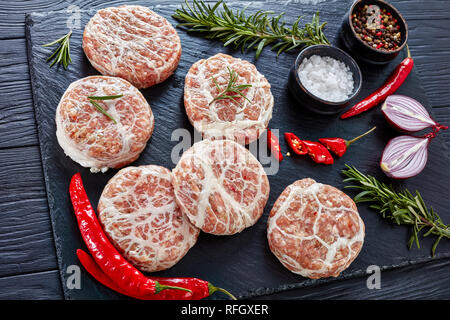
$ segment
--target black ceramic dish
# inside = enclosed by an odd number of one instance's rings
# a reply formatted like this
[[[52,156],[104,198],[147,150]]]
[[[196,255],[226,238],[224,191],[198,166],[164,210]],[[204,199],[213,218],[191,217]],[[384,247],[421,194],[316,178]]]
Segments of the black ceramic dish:
[[[336,114],[342,111],[348,104],[360,91],[362,83],[362,75],[359,67],[352,57],[342,50],[333,46],[325,45],[315,45],[304,49],[298,55],[294,65],[290,70],[289,79],[289,89],[298,102],[303,106],[313,112],[321,114],[330,115]],[[297,72],[298,68],[305,58],[309,58],[314,55],[327,56],[343,62],[348,66],[353,74],[354,86],[353,92],[346,100],[339,102],[332,102],[324,100],[312,94],[302,85]]]
[[[384,1],[380,0],[356,0],[345,16],[339,34],[348,52],[357,59],[374,64],[384,64],[388,63],[395,58],[404,47],[406,45],[408,37],[408,27],[405,20],[396,8]],[[378,5],[381,9],[385,9],[393,15],[393,17],[397,19],[400,26],[400,31],[402,36],[401,43],[397,49],[392,51],[387,51],[374,48],[359,38],[354,29],[351,20],[351,16],[356,10],[365,5]]]

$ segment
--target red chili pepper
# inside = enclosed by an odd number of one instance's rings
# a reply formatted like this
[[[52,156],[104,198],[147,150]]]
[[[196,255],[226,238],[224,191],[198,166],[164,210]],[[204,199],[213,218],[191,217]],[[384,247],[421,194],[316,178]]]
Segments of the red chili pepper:
[[[375,127],[363,134],[349,141],[341,138],[325,138],[319,139],[320,143],[321,143],[329,150],[338,156],[341,157],[344,155],[350,145],[356,141],[369,134],[377,128]]]
[[[217,291],[225,293],[233,299],[236,300],[234,296],[224,289],[214,286],[207,281],[195,278],[176,278],[146,277],[124,259],[109,241],[103,231],[94,212],[84,189],[80,174],[78,173],[73,176],[70,186],[70,192],[71,198],[83,238],[91,253],[96,259],[92,259],[88,254],[81,250],[77,250],[77,254],[82,264],[91,275],[100,282],[111,289],[120,293],[137,299],[152,300],[194,300],[201,299],[210,295]],[[147,290],[148,285],[153,284],[159,291],[154,293],[153,290]],[[101,268],[102,265],[106,265],[108,269]]]
[[[228,295],[233,299],[236,300],[234,296],[224,289],[213,286],[209,282],[195,278],[169,278],[153,277],[152,279],[164,284],[183,286],[191,289],[192,292],[177,291],[177,296],[169,292],[172,290],[165,290],[156,295],[144,296],[133,296],[119,287],[100,269],[91,256],[79,248],[77,251],[77,255],[81,263],[88,273],[105,286],[114,291],[133,298],[143,300],[167,300],[171,299],[184,300],[198,300],[207,297],[217,291],[223,292]]]
[[[315,142],[306,140],[302,140],[303,143],[306,147],[308,151],[309,156],[317,163],[330,165],[334,163],[334,160],[328,149],[318,142]]]
[[[414,62],[412,58],[408,47],[407,46],[408,57],[403,60],[390,76],[383,86],[377,90],[372,94],[365,99],[355,105],[341,116],[341,119],[344,119],[355,116],[376,106],[386,99],[390,95],[391,95],[401,86],[408,76],[413,68]]]
[[[191,292],[189,289],[179,287],[164,285],[146,277],[126,260],[121,255],[110,242],[104,232],[91,205],[86,193],[82,181],[81,176],[78,172],[71,179],[69,191],[74,210],[82,237],[97,264],[108,277],[121,289],[133,296],[144,296],[157,294],[166,289],[177,289],[175,290],[170,290],[175,292],[179,290]]]
[[[270,129],[267,129],[267,140],[268,146],[271,150],[272,154],[277,160],[281,162],[283,160],[283,156],[281,150],[278,137],[272,133]]]
[[[284,134],[286,142],[287,142],[289,146],[295,154],[300,155],[304,155],[308,153],[306,146],[304,144],[301,139],[296,136],[295,134],[288,132]]]

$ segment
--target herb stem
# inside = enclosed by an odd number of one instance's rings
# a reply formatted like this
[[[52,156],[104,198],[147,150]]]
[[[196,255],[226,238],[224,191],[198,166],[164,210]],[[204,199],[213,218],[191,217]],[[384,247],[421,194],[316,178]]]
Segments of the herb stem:
[[[194,32],[203,33],[207,39],[217,39],[223,42],[224,46],[233,45],[237,48],[241,48],[243,52],[250,49],[256,49],[255,57],[258,59],[264,47],[272,44],[272,50],[277,50],[278,55],[283,52],[292,50],[301,46],[308,46],[318,44],[330,44],[323,32],[326,23],[320,24],[318,12],[313,17],[311,23],[307,23],[303,28],[299,27],[301,17],[298,17],[291,27],[287,27],[286,24],[282,19],[284,13],[277,15],[273,15],[273,12],[263,11],[259,11],[250,15],[245,14],[246,7],[242,10],[231,10],[223,0],[219,1],[213,6],[210,5],[201,0],[193,0],[192,5],[186,0],[185,4],[175,11],[173,17],[181,22],[176,26],[186,28],[188,32]]]
[[[46,62],[54,61],[50,65],[51,68],[55,64],[62,65],[66,70],[68,66],[72,61],[70,55],[70,38],[72,34],[72,29],[67,34],[56,40],[50,43],[44,44],[43,47],[47,47],[52,46],[59,43],[58,48],[47,58]]]
[[[237,98],[241,97],[245,99],[249,102],[252,102],[247,98],[242,91],[253,86],[249,84],[236,85],[239,77],[237,73],[231,68],[227,67],[229,74],[229,80],[227,85],[225,89],[221,91],[221,90],[215,78],[212,76],[212,80],[219,93],[209,104],[210,105],[216,101],[221,100],[230,99],[237,103]]]
[[[378,210],[384,218],[393,220],[399,225],[408,225],[412,226],[412,234],[408,243],[410,248],[414,242],[420,249],[419,238],[419,234],[423,229],[428,228],[423,237],[431,235],[438,236],[431,250],[434,257],[436,248],[442,238],[450,239],[450,225],[444,224],[440,216],[431,208],[428,209],[418,190],[414,196],[407,189],[399,192],[395,191],[393,187],[380,182],[373,177],[365,175],[353,167],[346,165],[347,169],[341,172],[347,177],[343,182],[351,182],[356,184],[345,187],[362,190],[354,199],[356,203],[365,202],[372,202],[371,208]]]

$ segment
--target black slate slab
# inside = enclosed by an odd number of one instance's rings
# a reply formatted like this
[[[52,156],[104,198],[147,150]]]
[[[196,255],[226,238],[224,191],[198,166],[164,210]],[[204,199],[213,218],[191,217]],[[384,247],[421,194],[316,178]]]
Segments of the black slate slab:
[[[288,272],[269,251],[265,231],[268,212],[278,196],[287,185],[300,178],[310,177],[320,182],[343,188],[341,171],[346,163],[355,165],[362,171],[387,181],[377,165],[383,149],[389,139],[398,134],[386,124],[378,109],[343,122],[336,117],[323,117],[304,111],[289,94],[287,86],[288,72],[295,59],[295,53],[277,56],[267,49],[256,62],[252,53],[245,54],[222,47],[221,43],[206,40],[179,30],[183,46],[183,54],[178,68],[173,76],[164,83],[142,91],[150,103],[156,119],[155,131],[146,149],[134,165],[156,164],[172,168],[176,165],[171,160],[172,148],[179,143],[170,139],[174,130],[184,128],[193,132],[185,114],[182,102],[184,78],[190,66],[199,59],[223,52],[252,61],[271,84],[275,101],[274,114],[269,126],[283,132],[292,131],[304,138],[315,140],[324,136],[353,137],[376,125],[376,132],[352,147],[345,156],[329,167],[317,165],[306,158],[288,158],[281,163],[279,173],[270,177],[271,194],[263,216],[256,225],[237,235],[226,237],[217,237],[202,233],[196,245],[174,268],[157,274],[162,276],[189,275],[204,278],[219,286],[223,286],[242,298],[331,281],[335,279],[309,280]],[[103,187],[116,171],[112,170],[104,174],[92,174],[66,157],[56,141],[54,115],[60,97],[71,82],[89,75],[97,74],[85,57],[81,48],[82,29],[95,11],[81,11],[81,29],[75,29],[71,41],[73,63],[67,71],[50,67],[44,62],[50,50],[39,46],[67,32],[66,22],[69,15],[65,12],[53,12],[28,15],[26,20],[28,51],[34,103],[45,179],[55,241],[65,297],[69,299],[109,299],[124,298],[96,283],[83,271],[81,289],[67,289],[68,266],[78,264],[74,250],[85,247],[78,231],[68,195],[68,182],[74,173],[80,171],[92,202],[95,207]],[[364,275],[368,265],[377,265],[385,269],[431,260],[430,251],[433,239],[421,240],[422,249],[407,250],[406,243],[409,237],[409,228],[394,226],[363,205],[358,208],[366,226],[366,240],[360,255],[338,280]],[[450,178],[448,158],[442,151],[443,140],[439,137],[431,144],[429,162],[426,168],[419,176],[397,184],[399,188],[419,189],[427,203],[435,208],[446,222],[450,220],[448,210],[450,199],[445,194]],[[328,22],[326,33],[331,41],[339,46],[337,35],[341,20],[351,1],[332,1],[313,7],[292,3],[286,9],[275,3],[260,3],[248,8],[249,12],[260,9],[286,12],[286,20],[292,22],[300,14],[308,21],[316,10],[321,11],[321,19]],[[363,88],[358,98],[362,98],[381,85],[404,56],[403,54],[385,68],[360,64],[364,80]],[[414,71],[398,92],[415,98],[428,107],[424,92]],[[175,24],[171,16],[177,6],[157,6],[152,8]],[[450,242],[442,241],[434,259],[450,256]],[[241,8],[247,3],[240,2],[233,6]],[[286,151],[288,146],[281,140],[282,149]],[[218,294],[213,298],[223,298]]]

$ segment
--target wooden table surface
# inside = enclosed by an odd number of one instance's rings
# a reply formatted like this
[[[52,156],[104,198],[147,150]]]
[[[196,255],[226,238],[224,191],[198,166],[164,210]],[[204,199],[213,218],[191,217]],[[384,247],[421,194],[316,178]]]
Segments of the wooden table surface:
[[[77,5],[81,9],[98,8],[131,1],[76,0],[72,1],[50,0],[20,0],[10,1],[0,0],[0,162],[3,168],[0,172],[0,299],[63,299],[60,279],[42,171],[26,51],[24,20],[26,13],[65,10],[71,5]],[[393,0],[389,1],[400,10],[408,22],[410,30],[409,44],[416,64],[416,68],[433,109],[436,120],[444,124],[450,124],[450,92],[448,88],[450,81],[450,0]],[[366,278],[336,281],[328,284],[261,297],[263,299],[450,299],[450,259],[442,259],[431,262],[394,269],[381,273],[381,290],[367,290]],[[443,153],[450,154],[450,130],[443,133],[447,146]],[[301,6],[300,0],[283,1],[286,6],[282,10],[288,10],[289,5]],[[182,0],[169,0],[176,3]]]

